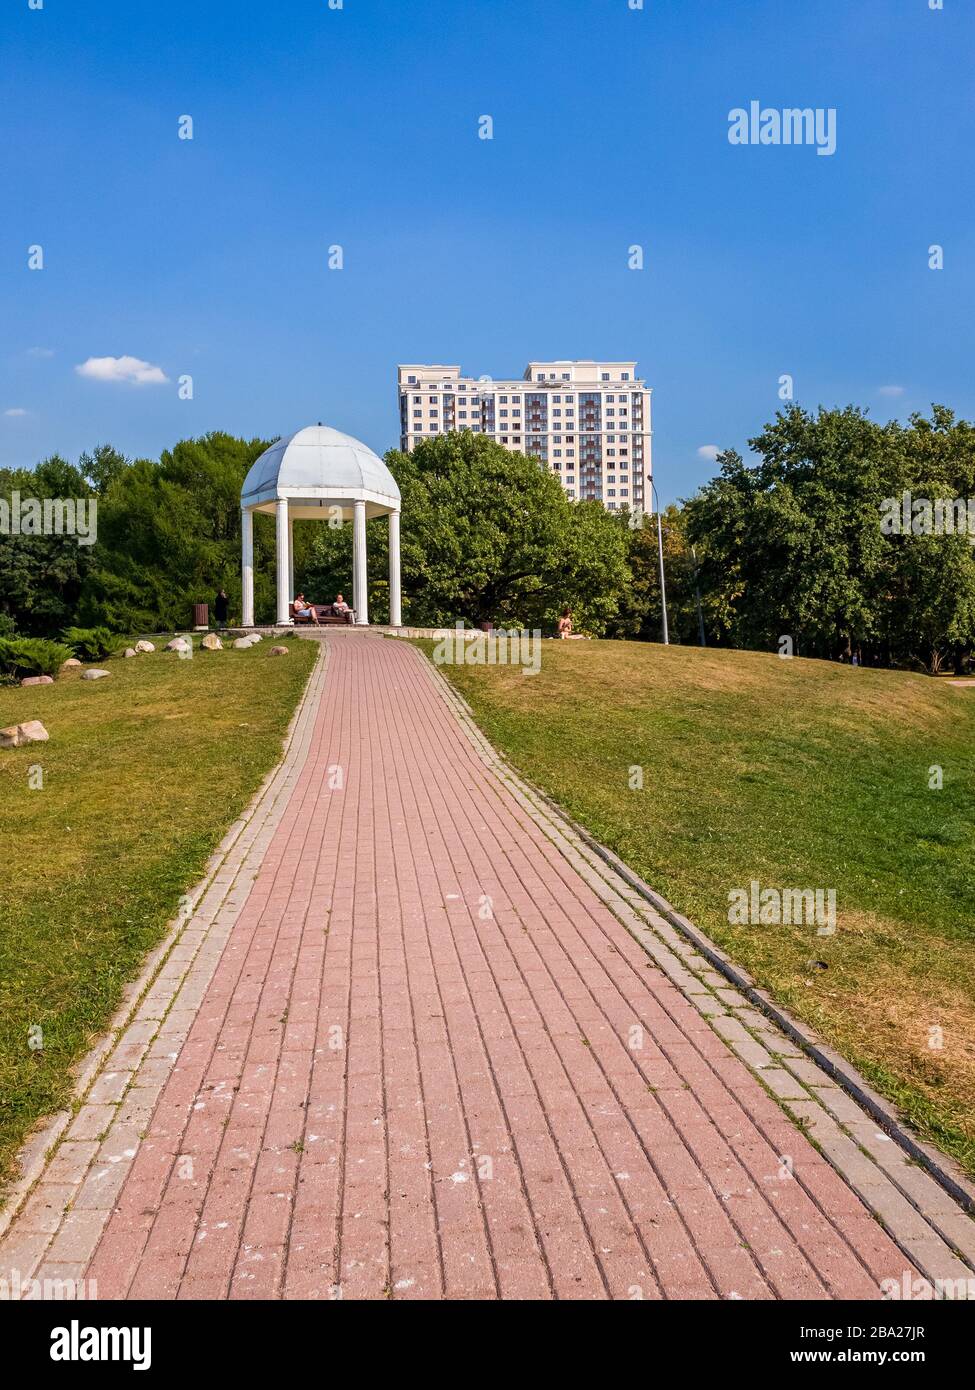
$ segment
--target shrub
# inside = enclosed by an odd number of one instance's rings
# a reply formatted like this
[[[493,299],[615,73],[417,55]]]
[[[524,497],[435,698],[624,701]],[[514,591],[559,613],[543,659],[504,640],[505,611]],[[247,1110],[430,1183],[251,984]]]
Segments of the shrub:
[[[97,661],[108,657],[118,649],[120,638],[105,627],[82,628],[70,627],[64,630],[63,639],[71,649],[74,656],[83,661]]]
[[[38,675],[56,676],[64,662],[72,656],[72,650],[63,644],[45,639],[17,637],[13,638],[0,638],[0,669],[9,676],[19,678]]]

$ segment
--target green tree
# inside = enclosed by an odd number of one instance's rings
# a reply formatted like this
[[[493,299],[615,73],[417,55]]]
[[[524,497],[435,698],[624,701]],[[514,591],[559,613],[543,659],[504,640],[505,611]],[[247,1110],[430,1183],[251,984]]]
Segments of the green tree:
[[[31,535],[0,532],[0,633],[18,631],[28,636],[51,637],[72,621],[82,588],[93,561],[92,546],[82,545],[71,535]],[[90,499],[92,490],[80,471],[56,454],[32,469],[0,470],[0,496],[10,507],[17,492],[21,499]]]
[[[553,627],[563,605],[573,608],[578,628],[599,634],[614,616],[629,578],[625,519],[607,513],[597,504],[570,502],[557,478],[529,457],[510,452],[486,437],[462,431],[422,442],[410,455],[392,450],[385,458],[402,491],[402,555],[405,622],[424,627],[456,622]]]
[[[783,634],[792,637],[798,655],[849,657],[856,648],[882,663],[918,663],[935,671],[949,652],[962,662],[975,639],[972,617],[975,554],[968,536],[885,536],[881,524],[886,501],[909,490],[916,498],[975,496],[973,428],[936,406],[930,420],[915,415],[906,428],[895,421],[880,427],[855,407],[809,414],[797,406],[785,411],[749,442],[760,461],[748,467],[734,450],[719,456],[720,474],[686,505],[687,536],[700,547],[702,587],[717,637],[734,645],[773,649]]]
[[[189,623],[192,603],[210,601],[219,586],[226,587],[233,608],[240,612],[240,491],[248,469],[267,445],[263,440],[246,441],[217,431],[199,439],[185,440],[163,453],[158,463],[140,459],[121,470],[113,469],[99,506],[99,543],[79,606],[80,626],[104,624],[118,631],[173,629]],[[272,617],[274,528],[273,517],[255,517],[255,602],[258,617]]]

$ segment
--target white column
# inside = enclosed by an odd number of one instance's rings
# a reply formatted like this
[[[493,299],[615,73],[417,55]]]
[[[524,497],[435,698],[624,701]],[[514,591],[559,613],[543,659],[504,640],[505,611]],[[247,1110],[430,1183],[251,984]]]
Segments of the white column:
[[[397,627],[402,625],[401,604],[400,526],[400,511],[396,510],[389,513],[389,623]]]
[[[353,500],[353,562],[354,584],[354,604],[356,612],[356,624],[368,625],[367,567],[366,546],[366,516],[364,500]]]
[[[353,509],[353,559],[352,576],[351,599],[352,609],[355,614],[358,610],[356,588],[356,552],[357,542],[354,522],[355,514]]]
[[[244,627],[254,626],[254,568],[253,539],[253,512],[247,508],[242,508],[241,517],[242,547],[242,623]]]
[[[289,605],[290,601],[288,593],[289,573],[289,511],[287,499],[279,499],[276,504],[276,552],[277,574],[277,616],[276,621],[278,625],[287,625],[289,621]]]
[[[295,594],[294,565],[294,534],[293,519],[289,509],[288,530],[289,579],[289,595],[288,593],[289,604],[293,603]]]

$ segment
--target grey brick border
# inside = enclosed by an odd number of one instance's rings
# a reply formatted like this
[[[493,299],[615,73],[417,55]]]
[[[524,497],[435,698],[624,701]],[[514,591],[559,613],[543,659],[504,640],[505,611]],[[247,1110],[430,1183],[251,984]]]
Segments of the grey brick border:
[[[578,823],[554,799],[523,777],[486,737],[478,726],[472,707],[419,648],[413,648],[452,707],[481,757],[527,798],[541,804],[552,821],[605,865],[612,875],[652,908],[740,995],[791,1040],[822,1073],[851,1097],[899,1148],[970,1216],[975,1215],[975,1186],[955,1161],[911,1133],[893,1106],[870,1086],[856,1068],[780,1005],[702,931]],[[972,1259],[970,1244],[966,1238],[967,1258]],[[566,848],[554,839],[563,855]],[[633,932],[645,947],[641,933]],[[975,1242],[975,1225],[970,1233]]]
[[[100,1077],[109,1070],[111,1058],[129,1037],[147,1053],[152,1037],[136,1038],[151,1022],[153,1038],[159,1031],[174,1000],[191,978],[214,969],[224,940],[249,893],[250,883],[242,880],[254,845],[265,840],[287,807],[294,780],[304,766],[327,665],[327,647],[323,642],[283,740],[280,760],[267,774],[242,815],[232,824],[206,866],[203,878],[188,892],[195,911],[170,923],[162,940],[149,954],[137,978],[126,987],[120,1005],[103,1036],[77,1066],[70,1106],[41,1122],[25,1142],[18,1157],[19,1175],[3,1195],[4,1205],[0,1210],[0,1273],[5,1262],[7,1237],[16,1239],[15,1220],[56,1159],[63,1138]],[[176,1045],[180,1031],[174,1028],[167,1049]],[[120,1171],[130,1165],[113,1159]],[[80,1178],[73,1185],[76,1191],[83,1185]],[[219,931],[210,937],[219,920]]]

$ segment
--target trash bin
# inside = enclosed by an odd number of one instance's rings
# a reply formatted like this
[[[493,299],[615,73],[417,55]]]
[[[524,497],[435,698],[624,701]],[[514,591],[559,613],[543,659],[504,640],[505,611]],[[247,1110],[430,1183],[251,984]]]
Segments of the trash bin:
[[[198,630],[209,630],[209,607],[208,603],[199,603],[194,605],[194,627]]]

